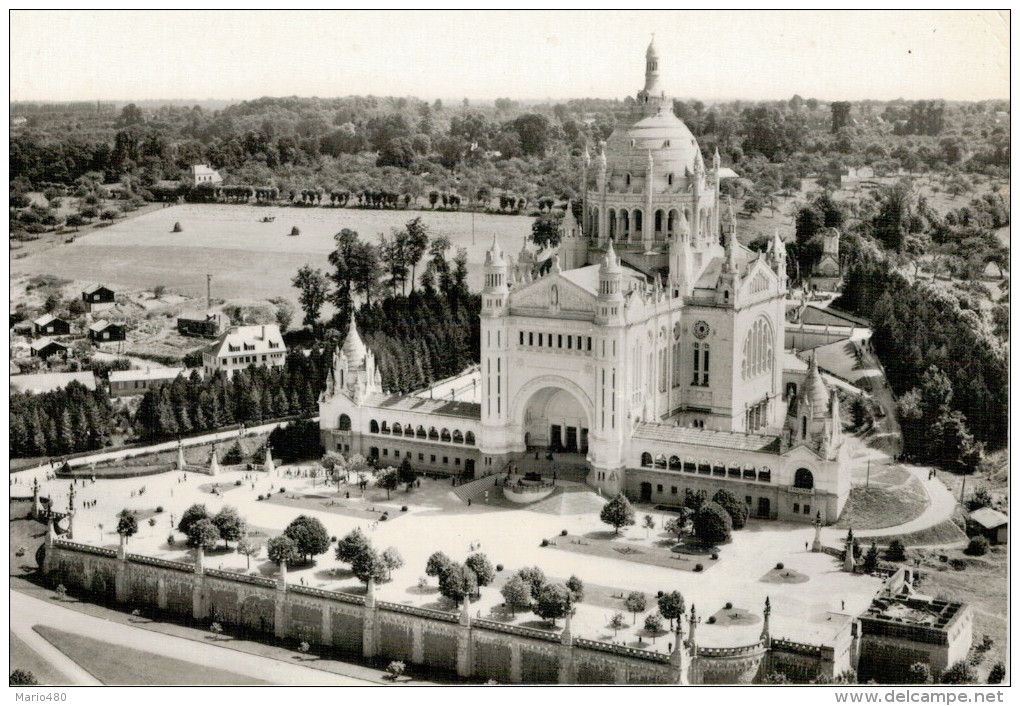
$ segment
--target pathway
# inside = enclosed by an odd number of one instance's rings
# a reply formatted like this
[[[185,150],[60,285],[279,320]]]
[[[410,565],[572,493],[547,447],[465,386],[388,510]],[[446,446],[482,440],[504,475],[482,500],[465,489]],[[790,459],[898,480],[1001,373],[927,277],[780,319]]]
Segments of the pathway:
[[[83,614],[61,606],[54,601],[45,601],[11,590],[10,595],[11,618],[10,629],[35,650],[71,678],[75,684],[96,685],[101,684],[34,631],[33,626],[44,625],[74,633],[91,636],[112,643],[193,663],[211,665],[224,670],[282,685],[318,685],[322,686],[351,685],[371,685],[371,682],[213,645],[150,631]]]

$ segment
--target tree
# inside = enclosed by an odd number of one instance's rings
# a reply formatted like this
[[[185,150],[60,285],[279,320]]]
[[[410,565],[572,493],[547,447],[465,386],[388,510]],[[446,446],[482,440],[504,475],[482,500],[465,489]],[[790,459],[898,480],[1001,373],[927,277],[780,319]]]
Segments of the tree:
[[[313,268],[309,265],[304,265],[298,271],[292,281],[293,286],[299,290],[299,301],[304,314],[303,325],[314,328],[318,319],[322,307],[326,301],[328,293],[328,281],[321,270]]]
[[[369,547],[350,562],[351,569],[355,576],[361,581],[366,584],[371,580],[382,582],[387,579],[388,571],[380,553],[373,548]]]
[[[381,555],[381,560],[386,572],[386,580],[390,580],[393,571],[404,566],[404,561],[398,550],[394,547],[388,547]]]
[[[439,586],[440,594],[459,605],[466,597],[477,595],[478,591],[477,577],[472,570],[461,564],[456,563],[440,576]]]
[[[700,510],[707,500],[707,492],[704,490],[693,490],[687,487],[684,492],[683,507],[690,509],[693,514]]]
[[[663,616],[658,612],[654,612],[645,617],[644,628],[647,634],[656,635],[662,631],[663,623]]]
[[[204,504],[193,504],[184,512],[178,524],[178,530],[185,534],[189,534],[190,527],[197,522],[204,519],[209,519],[209,514]]]
[[[678,541],[682,538],[686,531],[689,520],[693,513],[689,508],[682,507],[678,509],[678,515],[670,519],[665,523],[664,528],[667,532],[676,536]]]
[[[582,601],[584,596],[584,585],[581,579],[574,575],[572,575],[565,584],[571,595],[573,603],[578,603]]]
[[[446,573],[457,564],[440,550],[432,554],[427,561],[426,570],[426,575],[434,577],[440,577]]]
[[[654,518],[650,514],[646,514],[643,519],[643,525],[646,530],[646,537],[647,539],[650,530],[655,528],[655,522]]]
[[[1003,662],[999,661],[993,665],[988,674],[987,683],[990,684],[999,684],[1004,681],[1006,674],[1006,670]]]
[[[224,540],[225,547],[229,547],[229,541],[239,541],[244,536],[246,529],[246,525],[244,519],[239,516],[237,509],[231,506],[224,506],[212,519],[213,524],[217,527],[221,538]]]
[[[330,541],[328,532],[320,520],[309,516],[301,515],[293,520],[284,531],[284,535],[292,539],[295,543],[298,551],[307,561],[311,561],[313,556],[325,553],[329,549]]]
[[[600,513],[600,520],[604,523],[614,527],[615,534],[618,534],[621,527],[632,525],[635,523],[635,512],[633,507],[624,495],[620,493],[605,505],[603,507]]]
[[[982,556],[988,553],[990,545],[989,540],[983,536],[976,536],[971,538],[967,546],[964,550],[964,553],[970,556]]]
[[[647,608],[647,599],[644,593],[640,592],[630,592],[625,599],[625,607],[633,614],[635,623],[636,621],[636,614],[639,612],[644,612]]]
[[[398,487],[399,483],[399,476],[395,468],[389,467],[383,471],[379,478],[376,481],[376,486],[385,489],[387,494],[387,499],[390,499],[390,493]]]
[[[400,482],[407,484],[409,493],[411,484],[413,484],[416,478],[415,472],[411,464],[409,456],[405,456],[402,461],[398,469],[398,477]]]
[[[678,591],[667,592],[658,598],[658,608],[663,617],[670,621],[670,628],[672,629],[674,620],[680,620],[685,613],[685,603],[682,594]]]
[[[117,527],[117,533],[125,538],[129,538],[138,532],[138,523],[135,514],[129,510],[125,509],[118,514],[119,519]]]
[[[237,547],[237,551],[246,556],[247,568],[250,571],[250,566],[251,558],[258,556],[262,549],[262,543],[251,536],[245,535],[238,542]]]
[[[942,674],[939,680],[940,684],[972,684],[977,682],[976,671],[965,661],[962,660],[952,665],[946,670]]]
[[[572,600],[570,592],[565,586],[556,584],[546,584],[540,588],[535,597],[536,601],[533,610],[539,617],[549,621],[554,625],[557,619],[565,616],[572,608]]]
[[[415,270],[429,245],[429,230],[427,225],[422,222],[421,217],[416,217],[405,224],[406,237],[405,253],[407,257],[407,263],[411,270],[412,291],[414,290]]]
[[[734,494],[728,490],[724,489],[719,489],[713,496],[712,501],[723,507],[730,516],[733,529],[740,529],[745,526],[748,512],[746,504],[740,502]]]
[[[31,671],[18,669],[14,669],[10,674],[9,683],[10,686],[34,686],[38,685],[38,681]]]
[[[934,680],[931,668],[927,663],[918,662],[911,665],[907,672],[905,683],[912,684],[932,684]]]
[[[890,561],[903,561],[906,559],[904,543],[898,539],[894,539],[889,545],[886,554],[886,559]]]
[[[862,570],[866,573],[872,573],[878,568],[879,554],[876,543],[873,541],[865,555],[862,565]]]
[[[532,224],[532,230],[531,241],[541,249],[549,248],[558,246],[560,242],[560,217],[552,214],[545,214],[535,218]]]
[[[300,556],[296,542],[286,535],[280,535],[269,540],[267,547],[267,554],[269,559],[274,563],[279,565],[285,561],[289,564],[293,564],[297,562]]]
[[[359,240],[358,233],[349,229],[343,229],[334,236],[336,247],[329,257],[329,261],[334,270],[330,275],[336,287],[332,299],[341,321],[348,318],[353,306],[353,295],[362,294],[369,301],[372,293],[377,285],[379,266],[375,248],[370,244]]]
[[[243,463],[243,451],[239,441],[236,441],[230,448],[224,456],[221,462],[226,465],[237,465]]]
[[[538,590],[547,582],[543,571],[537,566],[532,567],[526,567],[518,570],[517,575],[525,581],[531,586],[532,595],[537,595]]]
[[[219,531],[210,519],[206,518],[197,521],[192,524],[187,533],[187,546],[194,548],[200,547],[206,550],[213,550],[220,539]]]
[[[617,612],[613,616],[608,625],[614,632],[614,637],[618,632],[618,631],[626,627],[625,619],[622,613]]]
[[[503,586],[500,591],[507,605],[511,607],[512,613],[515,617],[517,608],[525,609],[530,608],[532,599],[532,592],[530,583],[526,581],[518,574],[510,578]]]
[[[732,520],[724,508],[717,503],[709,502],[704,505],[696,514],[694,518],[694,532],[696,537],[707,544],[719,544],[729,540],[732,532]]]
[[[495,578],[495,571],[493,566],[484,553],[475,553],[468,556],[465,562],[465,566],[475,573],[478,586],[488,586]]]
[[[386,669],[388,678],[392,681],[395,681],[403,675],[406,669],[406,665],[403,661],[395,660],[389,663]]]

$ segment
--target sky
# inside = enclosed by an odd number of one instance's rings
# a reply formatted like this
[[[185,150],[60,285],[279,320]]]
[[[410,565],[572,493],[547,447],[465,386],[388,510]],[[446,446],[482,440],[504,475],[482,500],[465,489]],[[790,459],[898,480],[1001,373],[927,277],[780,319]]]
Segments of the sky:
[[[660,73],[666,94],[679,98],[767,100],[799,96],[824,100],[919,99],[977,100],[1009,97],[1009,14],[989,11],[926,12],[844,11],[651,11],[647,12],[491,11],[279,12],[179,11],[12,11],[10,15],[10,100],[39,100],[250,99],[265,96],[413,96],[429,100],[514,98],[520,100],[626,97],[643,88],[644,53],[653,32],[660,56]]]

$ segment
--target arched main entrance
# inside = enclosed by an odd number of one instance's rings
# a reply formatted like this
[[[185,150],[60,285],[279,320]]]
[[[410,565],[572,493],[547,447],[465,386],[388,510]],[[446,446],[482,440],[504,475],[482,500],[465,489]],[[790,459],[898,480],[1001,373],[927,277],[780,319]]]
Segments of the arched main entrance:
[[[588,414],[580,401],[570,391],[557,387],[544,387],[533,393],[524,406],[522,427],[526,441],[530,449],[540,449],[554,452],[588,454]]]

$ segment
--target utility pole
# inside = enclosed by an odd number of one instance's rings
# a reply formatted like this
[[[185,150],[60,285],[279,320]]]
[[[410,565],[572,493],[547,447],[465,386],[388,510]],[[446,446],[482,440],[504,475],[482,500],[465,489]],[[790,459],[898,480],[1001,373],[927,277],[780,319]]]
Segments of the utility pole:
[[[207,286],[207,312],[211,307],[211,282],[212,274],[206,274]]]
[[[963,475],[963,481],[961,487],[960,497],[959,501],[960,505],[964,505],[965,490],[966,486],[967,475]]]

